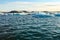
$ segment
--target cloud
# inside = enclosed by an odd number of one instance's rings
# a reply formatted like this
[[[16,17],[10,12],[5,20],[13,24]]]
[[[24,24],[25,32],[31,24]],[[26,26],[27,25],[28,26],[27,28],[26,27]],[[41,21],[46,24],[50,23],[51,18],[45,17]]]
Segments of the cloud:
[[[10,3],[0,4],[0,10],[8,11],[13,10],[27,10],[31,11],[29,10],[41,11],[47,10],[48,11],[53,11],[60,10],[59,6],[60,8],[60,2],[51,2],[43,3],[39,2],[41,3],[37,2],[8,2]]]
[[[37,10],[37,7],[41,5],[41,4],[34,2],[35,3],[31,2],[9,2],[11,3],[1,4],[0,6],[0,10],[8,10],[6,11],[13,10]]]

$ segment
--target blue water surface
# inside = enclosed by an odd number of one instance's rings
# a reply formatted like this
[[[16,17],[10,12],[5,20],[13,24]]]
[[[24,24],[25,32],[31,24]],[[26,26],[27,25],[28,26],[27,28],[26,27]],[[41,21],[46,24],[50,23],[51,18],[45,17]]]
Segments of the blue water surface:
[[[48,16],[50,17],[36,15],[20,15],[16,14],[18,15],[0,15],[0,40],[60,40],[60,17],[52,17]]]

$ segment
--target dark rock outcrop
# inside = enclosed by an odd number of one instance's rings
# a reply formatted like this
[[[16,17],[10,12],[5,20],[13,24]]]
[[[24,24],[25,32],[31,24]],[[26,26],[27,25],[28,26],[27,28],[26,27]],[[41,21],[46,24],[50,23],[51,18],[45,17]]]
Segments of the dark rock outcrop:
[[[18,13],[20,12],[13,10],[15,11],[11,11],[7,13]]]

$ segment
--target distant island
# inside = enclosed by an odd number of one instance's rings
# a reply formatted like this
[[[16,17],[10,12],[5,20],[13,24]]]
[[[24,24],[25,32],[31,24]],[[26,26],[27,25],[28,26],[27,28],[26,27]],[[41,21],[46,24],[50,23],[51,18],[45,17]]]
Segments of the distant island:
[[[60,11],[28,11],[24,10],[20,11],[12,10],[13,11],[5,12],[0,12],[3,13],[40,13],[38,12],[49,13],[51,14],[56,13],[60,13]]]
[[[31,13],[35,11],[24,11],[26,10],[21,11],[11,10],[13,11],[5,12],[0,12],[3,13]]]

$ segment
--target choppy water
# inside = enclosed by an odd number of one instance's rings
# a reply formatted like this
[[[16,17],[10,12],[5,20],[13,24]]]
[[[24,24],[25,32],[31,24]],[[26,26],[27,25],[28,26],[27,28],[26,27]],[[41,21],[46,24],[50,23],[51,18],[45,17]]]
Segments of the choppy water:
[[[0,15],[0,40],[60,40],[60,17],[54,17],[42,18],[38,17],[40,18],[36,18],[31,15],[17,15],[19,16],[15,15],[13,16],[11,15]]]

